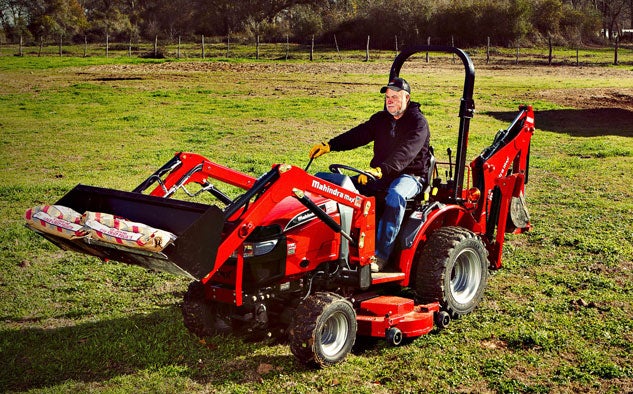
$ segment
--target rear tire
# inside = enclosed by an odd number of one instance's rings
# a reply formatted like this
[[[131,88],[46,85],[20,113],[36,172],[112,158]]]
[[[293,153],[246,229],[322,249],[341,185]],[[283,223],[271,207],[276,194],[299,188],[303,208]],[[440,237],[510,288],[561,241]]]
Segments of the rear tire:
[[[306,365],[320,367],[332,365],[343,361],[354,345],[357,329],[356,314],[350,302],[338,295],[331,293],[316,293],[302,301],[296,309],[290,328],[289,342],[291,351],[300,362]]]
[[[454,319],[472,312],[481,300],[487,283],[488,271],[488,253],[481,239],[472,232],[464,228],[451,226],[438,229],[429,236],[419,256],[415,276],[415,290],[423,303],[439,302],[442,308]]]

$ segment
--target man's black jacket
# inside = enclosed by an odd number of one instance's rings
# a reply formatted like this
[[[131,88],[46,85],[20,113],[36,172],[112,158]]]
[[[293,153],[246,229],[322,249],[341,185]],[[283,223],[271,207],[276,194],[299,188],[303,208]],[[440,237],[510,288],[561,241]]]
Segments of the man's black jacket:
[[[380,167],[383,175],[382,181],[387,185],[394,179],[403,173],[426,178],[428,170],[428,157],[430,134],[428,124],[420,109],[419,103],[410,102],[403,116],[397,120],[385,110],[378,112],[371,116],[369,120],[330,140],[329,144],[332,151],[341,151],[350,150],[367,144],[373,141],[374,145],[373,149],[374,155],[370,163],[370,167]]]

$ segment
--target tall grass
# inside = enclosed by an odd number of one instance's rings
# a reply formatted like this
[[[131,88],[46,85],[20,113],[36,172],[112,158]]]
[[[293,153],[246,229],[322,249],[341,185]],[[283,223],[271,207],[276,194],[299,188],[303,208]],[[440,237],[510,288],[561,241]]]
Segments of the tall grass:
[[[497,68],[477,63],[477,113],[472,123],[469,157],[473,158],[511,118],[519,104],[534,104],[537,111],[527,197],[534,228],[529,234],[508,237],[503,268],[491,277],[484,301],[473,314],[404,346],[390,349],[381,341],[360,341],[359,350],[340,365],[314,372],[296,364],[286,345],[266,342],[249,343],[230,337],[199,343],[183,326],[178,306],[188,284],[186,279],[61,251],[23,227],[22,214],[32,205],[54,202],[78,183],[130,190],[177,151],[195,151],[217,162],[258,176],[279,161],[305,167],[309,146],[358,124],[383,105],[378,90],[388,76],[390,61],[328,63],[223,61],[174,62],[94,58],[0,58],[0,361],[0,390],[44,392],[421,392],[629,392],[633,390],[633,243],[633,195],[629,179],[633,166],[633,110],[625,103],[598,111],[599,102],[575,108],[560,98],[580,91],[617,92],[633,98],[631,71],[621,68]],[[463,72],[449,61],[426,64],[421,58],[402,69],[431,124],[433,144],[440,159],[455,138]],[[317,160],[310,171],[325,170],[332,161],[365,168],[369,151],[363,148],[351,153],[333,153]]]

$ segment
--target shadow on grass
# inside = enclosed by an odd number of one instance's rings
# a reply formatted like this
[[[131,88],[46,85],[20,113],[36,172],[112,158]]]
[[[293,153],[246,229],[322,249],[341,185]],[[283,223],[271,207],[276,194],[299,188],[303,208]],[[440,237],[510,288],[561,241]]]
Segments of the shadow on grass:
[[[571,136],[584,137],[604,136],[608,135],[629,137],[633,137],[633,111],[617,108],[595,108],[591,109],[567,109],[557,110],[535,111],[535,122],[537,130],[542,130],[567,134]],[[516,112],[485,112],[484,114],[491,116],[502,121],[511,122],[516,115]]]
[[[55,328],[32,328],[0,331],[0,358],[3,366],[0,370],[0,392],[29,390],[60,385],[67,381],[82,383],[99,382],[104,385],[108,385],[107,381],[120,376],[131,375],[143,370],[153,371],[160,375],[166,371],[178,370],[177,376],[189,378],[200,383],[213,382],[242,382],[242,373],[235,374],[230,371],[239,372],[240,367],[257,371],[256,359],[249,356],[258,349],[268,345],[264,343],[247,343],[235,337],[214,337],[204,346],[184,328],[179,307],[171,307],[146,315],[142,315]],[[274,361],[278,365],[282,364],[286,372],[300,367],[294,364],[294,357],[289,354]]]

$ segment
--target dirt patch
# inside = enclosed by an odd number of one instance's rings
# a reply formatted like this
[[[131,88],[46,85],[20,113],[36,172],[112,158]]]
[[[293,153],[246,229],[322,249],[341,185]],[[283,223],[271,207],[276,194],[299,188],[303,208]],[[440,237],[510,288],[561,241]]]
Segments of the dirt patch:
[[[391,61],[361,62],[342,62],[260,63],[254,62],[244,63],[192,61],[194,62],[171,62],[128,65],[101,65],[84,68],[78,73],[91,75],[98,81],[125,80],[147,78],[157,79],[184,80],[196,74],[217,73],[233,73],[251,75],[255,78],[274,77],[283,74],[287,75],[298,74],[321,75],[325,74],[387,75],[391,65]],[[534,91],[530,93],[532,99],[550,102],[572,109],[597,111],[591,117],[623,117],[627,123],[633,115],[633,87],[613,88],[598,88],[565,88]],[[559,78],[563,81],[567,78],[612,79],[629,79],[633,77],[633,70],[607,67],[588,67],[558,66],[544,67],[485,65],[476,65],[477,70],[485,75],[515,76],[526,75],[532,76],[537,75]],[[431,63],[417,61],[407,64],[407,73],[428,73],[429,69],[440,70],[455,70],[460,73],[463,66],[446,60],[437,59]],[[610,110],[603,109],[617,109],[617,113]],[[343,81],[341,83],[355,84]]]
[[[389,65],[383,62],[371,63],[372,62],[348,63],[244,63],[212,62],[166,62],[164,63],[156,63],[133,65],[100,65],[87,68],[88,72],[103,73],[158,74],[163,73],[198,73],[221,72],[250,73],[276,74],[281,73],[299,73],[322,74],[350,73],[365,74],[382,74],[389,71]]]
[[[626,83],[627,87],[609,88],[598,87],[594,88],[567,88],[538,90],[529,92],[535,100],[541,100],[576,109],[616,108],[633,111],[633,88],[630,83]],[[517,66],[504,66],[494,65],[481,67],[477,70],[492,77],[496,75],[507,76],[515,76],[519,78],[523,75],[533,77],[542,75],[548,78],[554,78],[562,81],[574,79],[607,80],[615,80],[630,81],[633,77],[633,69],[606,67],[544,66],[537,67]]]
[[[538,98],[556,103],[570,108],[581,109],[616,108],[633,111],[633,88],[621,88],[617,89],[611,88],[591,88],[575,89],[555,89],[538,92]]]

